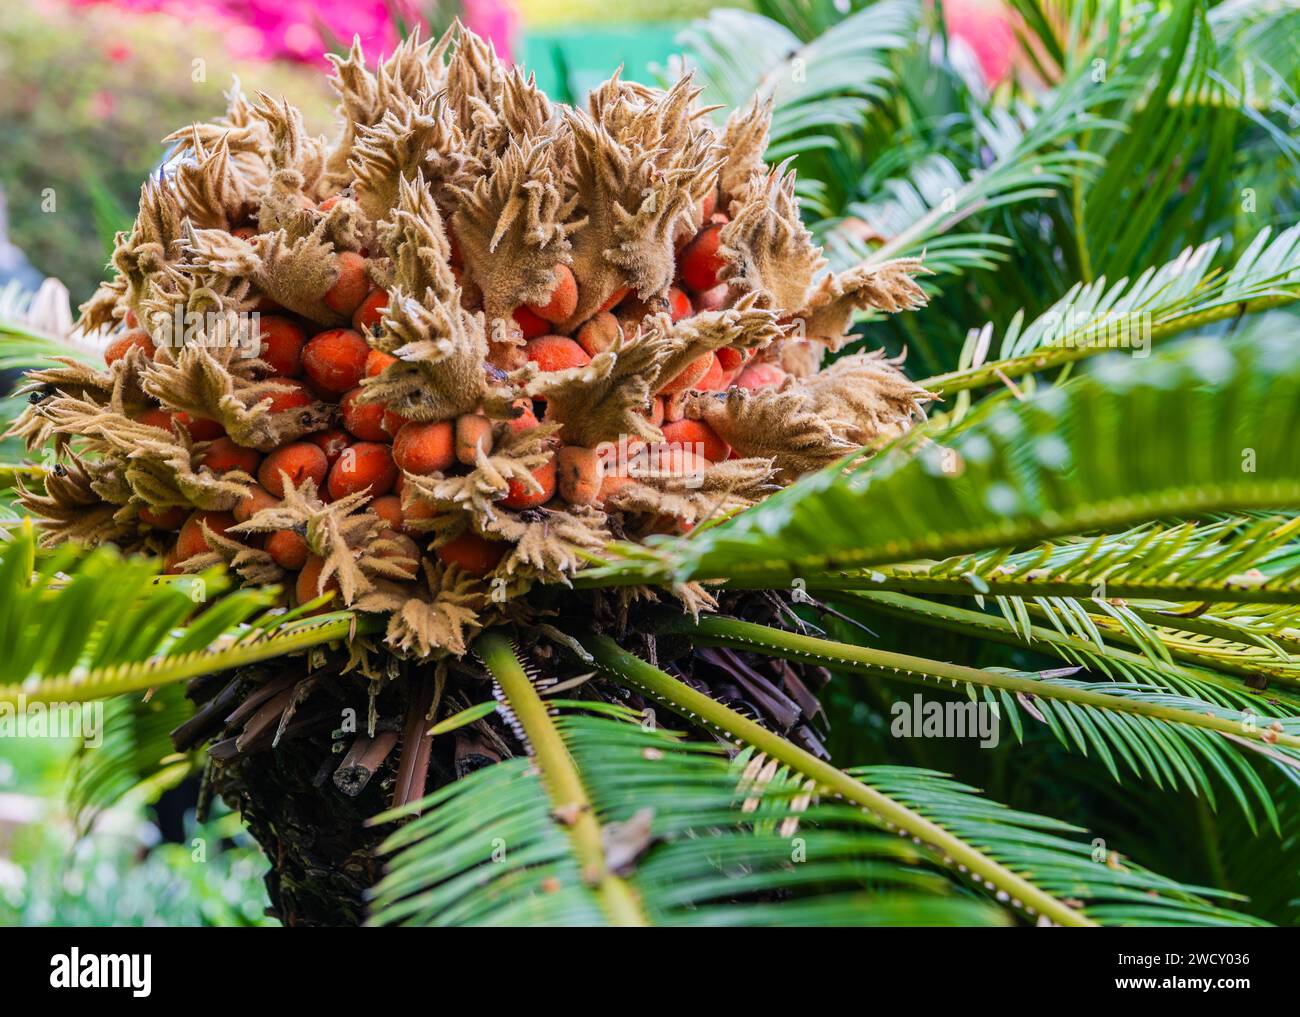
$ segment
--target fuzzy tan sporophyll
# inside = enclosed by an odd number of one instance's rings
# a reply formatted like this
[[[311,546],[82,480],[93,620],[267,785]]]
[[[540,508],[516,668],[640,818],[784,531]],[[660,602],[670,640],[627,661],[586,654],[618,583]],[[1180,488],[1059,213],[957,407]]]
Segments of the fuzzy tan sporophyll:
[[[334,141],[308,135],[297,110],[268,96],[232,93],[225,117],[171,134],[181,153],[169,173],[144,185],[135,227],[118,238],[111,279],[82,308],[82,328],[114,331],[102,372],[68,361],[29,376],[29,406],[13,428],[33,448],[52,442],[62,461],[41,492],[22,492],[50,544],[73,539],[165,556],[171,572],[195,572],[224,561],[251,584],[279,583],[297,603],[333,591],[344,605],[389,615],[389,647],[419,657],[461,654],[480,627],[528,611],[521,598],[534,583],[564,583],[612,541],[687,531],[704,520],[745,508],[798,476],[895,437],[919,418],[928,395],[879,352],[844,355],[823,369],[823,355],[844,345],[857,310],[902,311],[923,303],[914,259],[832,273],[799,218],[791,169],[764,164],[771,103],[735,111],[720,130],[688,77],[664,91],[612,78],[593,91],[584,109],[551,102],[522,70],[500,64],[489,44],[458,27],[436,42],[411,39],[372,71],[358,49],[334,61],[340,123]],[[671,446],[677,470],[604,475],[600,448]],[[678,588],[692,611],[713,606],[703,589]],[[174,321],[201,322],[176,343]]]

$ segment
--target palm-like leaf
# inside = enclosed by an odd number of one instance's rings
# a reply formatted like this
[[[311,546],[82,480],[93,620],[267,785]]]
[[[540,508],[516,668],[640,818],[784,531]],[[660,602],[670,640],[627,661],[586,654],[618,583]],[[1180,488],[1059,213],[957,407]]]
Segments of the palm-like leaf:
[[[0,336],[4,337],[3,351],[0,355],[0,370],[30,367],[46,363],[51,356],[68,356],[92,362],[100,356],[102,343],[75,332],[67,288],[51,277],[34,293],[25,292],[15,281],[0,289]]]
[[[1002,549],[955,556],[943,560],[879,566],[867,572],[837,574],[827,581],[835,589],[859,588],[935,595],[968,593],[993,596],[1112,597],[1170,602],[1204,600],[1221,595],[1225,585],[1231,585],[1235,602],[1300,601],[1300,562],[1297,558],[1300,525],[1290,516],[1269,513],[1256,516],[1223,518],[1196,523],[1150,523],[1119,533],[1049,541],[1025,550]]]
[[[1256,708],[1256,698],[1250,690],[1260,687],[1260,676],[1282,677],[1274,703],[1261,706],[1266,714],[1281,702],[1289,713],[1300,707],[1300,696],[1286,679],[1290,674],[1272,664],[1261,664],[1243,654],[1240,668],[1231,667],[1231,654],[1206,652],[1196,659],[1172,652],[1179,649],[1178,635],[1151,627],[1141,616],[1129,620],[1129,629],[1105,624],[1116,616],[1105,612],[1092,601],[1026,601],[1019,598],[998,598],[1001,617],[946,603],[894,593],[856,591],[847,595],[866,604],[873,613],[974,636],[986,640],[1051,654],[1113,680],[1145,684],[1157,688],[1171,688],[1237,709]],[[1126,605],[1108,605],[1120,616],[1138,613]],[[1137,646],[1136,651],[1117,647],[1115,641]],[[1052,605],[1050,613],[1039,607],[1040,602]],[[1170,619],[1170,629],[1180,624]]]
[[[1026,325],[1021,312],[1013,317],[1002,338],[997,361],[983,363],[992,339],[992,325],[971,333],[963,359],[964,369],[925,380],[926,386],[945,395],[1044,370],[1050,370],[1111,349],[1131,349],[1145,356],[1152,344],[1222,320],[1290,304],[1300,299],[1300,227],[1291,227],[1270,240],[1271,229],[1258,234],[1227,273],[1212,270],[1219,240],[1186,250],[1173,261],[1108,286],[1104,276],[1089,284],[1078,284],[1038,318]]]
[[[114,698],[104,705],[104,723],[98,737],[82,744],[73,760],[68,802],[78,829],[88,830],[103,810],[135,793],[149,802],[193,772],[194,758],[174,752],[170,733],[191,716],[193,705],[185,697],[183,688],[173,683],[143,697],[125,696]]]
[[[496,658],[500,645],[484,652],[505,687],[504,703],[532,741],[534,769],[523,760],[502,764],[452,785],[420,804],[427,813],[391,836],[385,848],[396,853],[390,873],[377,889],[377,921],[417,923],[504,922],[601,923],[612,916],[601,900],[609,858],[636,858],[635,873],[624,887],[635,910],[621,917],[657,923],[762,924],[777,920],[792,924],[997,922],[997,913],[952,892],[951,881],[964,882],[952,859],[883,833],[882,817],[813,796],[821,781],[791,745],[769,764],[748,748],[731,760],[720,748],[682,742],[669,733],[628,721],[546,712],[518,664]],[[1237,923],[1242,917],[1209,903],[1198,891],[1104,857],[1097,860],[1068,824],[1002,808],[935,773],[882,766],[839,775],[842,786],[859,787],[885,814],[976,861],[978,874],[992,877],[1011,911],[1027,908],[1002,888],[1029,885],[1036,899],[1070,896],[1084,902],[1082,913],[1057,904],[1055,912],[1090,922]],[[689,689],[640,663],[630,668],[599,644],[591,646],[610,673],[643,689],[648,681],[667,706],[686,710]],[[606,829],[593,865],[574,826],[576,815]],[[744,729],[744,719],[708,700],[708,716],[725,730]],[[576,780],[579,789],[557,799],[558,788]],[[781,903],[764,899],[776,890]]]
[[[1144,84],[1120,98],[1113,113],[1131,127],[1126,137],[1096,137],[1093,150],[1105,157],[1105,169],[1082,193],[1076,247],[1079,251],[1085,279],[1103,271],[1123,275],[1168,254],[1165,230],[1174,222],[1182,244],[1197,236],[1188,232],[1188,212],[1203,202],[1202,187],[1210,193],[1210,200],[1231,189],[1225,186],[1232,159],[1231,143],[1234,112],[1223,103],[1208,109],[1174,100],[1178,94],[1197,94],[1209,86],[1216,52],[1206,21],[1206,5],[1198,1],[1138,12],[1133,26],[1120,38],[1108,38],[1103,59],[1132,69]],[[1199,163],[1196,178],[1186,187],[1186,168],[1193,159]]]
[[[679,40],[691,55],[690,64],[705,85],[705,99],[736,109],[747,105],[755,98],[775,101],[769,159],[780,159],[795,152],[834,145],[834,129],[857,126],[872,102],[882,98],[893,75],[888,59],[890,52],[908,46],[914,33],[920,5],[913,0],[884,0],[851,14],[806,45],[786,27],[759,14],[729,9],[718,10],[685,31]],[[747,40],[743,49],[735,46],[738,37]]]
[[[87,554],[68,544],[52,553],[38,553],[29,524],[13,540],[0,547],[0,638],[7,650],[0,660],[0,702],[78,702],[137,692],[207,673],[304,650],[357,632],[359,620],[349,612],[303,617],[316,603],[289,614],[279,610],[265,611],[275,591],[252,588],[229,590],[225,575],[215,572],[168,581],[158,579],[159,560],[123,557],[107,545]]]
[[[717,578],[782,585],[839,570],[944,556],[1095,530],[1118,530],[1153,518],[1300,504],[1300,453],[1289,438],[1288,414],[1298,405],[1300,359],[1295,342],[1281,336],[1249,344],[1197,343],[1134,367],[1117,359],[1103,363],[1097,371],[1026,401],[1000,405],[951,436],[945,446],[904,441],[862,466],[829,469],[800,481],[753,510],[611,570],[626,582],[638,577]]]
[[[1096,155],[1070,145],[1081,133],[1112,130],[1120,125],[1094,113],[1110,93],[1120,90],[1120,82],[1097,88],[1081,76],[1052,94],[1043,108],[1022,107],[1014,113],[999,110],[973,117],[973,146],[989,153],[989,161],[965,177],[948,158],[935,153],[903,177],[883,181],[880,194],[850,205],[848,211],[887,239],[872,251],[854,240],[851,232],[831,230],[826,239],[833,259],[847,266],[864,260],[874,265],[897,257],[925,256],[928,267],[940,274],[990,267],[1005,258],[1009,241],[1003,235],[952,231],[977,212],[986,213],[1015,204],[1048,197],[1077,176],[1087,174],[1101,162]]]
[[[933,688],[958,687],[1003,709],[1017,734],[1021,731],[1017,702],[1051,725],[1058,735],[1067,730],[1085,756],[1091,747],[1117,780],[1116,755],[1134,772],[1161,781],[1162,775],[1213,798],[1208,774],[1217,773],[1248,812],[1248,789],[1257,796],[1262,785],[1245,757],[1276,762],[1293,780],[1300,769],[1300,704],[1266,706],[1239,704],[1227,706],[1209,699],[1171,693],[1166,688],[1110,682],[1079,682],[1060,677],[979,669],[768,629],[761,626],[722,618],[704,620],[690,632],[701,643],[775,654],[853,674],[890,678]],[[957,609],[923,603],[911,605],[924,620],[979,625],[979,617],[963,617]],[[907,600],[896,595],[880,595],[893,604]],[[1262,803],[1275,824],[1272,804],[1266,798]],[[1262,720],[1251,706],[1266,712]]]
[[[866,822],[864,815],[822,805],[799,812],[799,834],[809,862],[792,865],[792,837],[754,827],[756,816],[741,811],[743,757],[734,765],[716,750],[616,721],[570,715],[555,722],[578,762],[588,762],[595,815],[618,831],[646,823],[647,855],[639,860],[632,883],[639,901],[638,924],[764,925],[776,920],[792,924],[1000,924],[1006,920],[990,907],[948,891],[942,879],[918,866],[918,853]],[[399,829],[384,846],[395,854],[389,874],[376,888],[376,924],[605,925],[610,920],[586,881],[563,824],[557,821],[541,775],[526,757],[501,763],[463,779],[419,803],[427,814]],[[794,793],[769,787],[762,806],[789,810]],[[764,898],[778,891],[786,895],[779,905]],[[634,818],[641,809],[654,810],[651,820]]]

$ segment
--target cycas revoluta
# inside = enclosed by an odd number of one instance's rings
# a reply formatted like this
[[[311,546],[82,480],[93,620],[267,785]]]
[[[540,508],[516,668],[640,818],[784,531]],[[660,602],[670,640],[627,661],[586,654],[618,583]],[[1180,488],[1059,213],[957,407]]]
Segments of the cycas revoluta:
[[[334,142],[308,136],[292,107],[235,93],[224,119],[175,133],[180,158],[142,192],[140,219],[113,256],[117,273],[82,310],[84,328],[114,330],[106,370],[73,360],[34,372],[14,434],[60,455],[53,469],[15,473],[23,507],[44,527],[39,551],[29,530],[3,548],[14,657],[3,694],[54,700],[130,693],[187,678],[194,712],[172,733],[176,749],[206,752],[208,787],[235,802],[272,859],[271,900],[286,922],[503,922],[934,923],[1251,922],[1218,892],[1159,877],[1058,820],[1004,808],[927,768],[831,765],[821,696],[829,679],[968,694],[1021,737],[1040,724],[1105,767],[1207,796],[1226,786],[1249,822],[1277,823],[1276,788],[1300,758],[1287,605],[1296,601],[1290,508],[1300,503],[1300,458],[1273,416],[1244,407],[1294,407],[1300,368],[1292,343],[1194,343],[1137,369],[1075,377],[1031,399],[1001,397],[925,422],[927,403],[1083,359],[1110,318],[1152,313],[1160,339],[1194,325],[1296,299],[1296,231],[1258,238],[1219,279],[1204,247],[1133,283],[1073,289],[1050,313],[1087,321],[1078,335],[1012,320],[1001,361],[986,363],[991,331],[975,334],[958,370],[916,384],[883,352],[846,351],[857,317],[915,310],[925,303],[919,250],[844,267],[845,236],[820,223],[839,268],[832,271],[800,215],[792,168],[763,161],[771,122],[807,96],[762,95],[715,122],[690,77],[661,91],[611,78],[580,108],[553,103],[473,35],[456,29],[437,43],[412,39],[372,71],[356,49],[336,64],[342,126]],[[824,637],[862,614],[1059,654],[1070,669],[986,669]],[[987,199],[1010,204],[1030,196],[1016,163],[1060,140],[1064,114],[1053,106],[961,200],[950,227]],[[873,47],[897,46],[911,26],[908,4],[882,3]],[[941,272],[981,264],[990,235],[970,233],[971,249],[941,244]],[[149,565],[102,548],[78,561],[69,540],[164,559],[170,576],[151,586]],[[923,202],[915,228],[902,226],[884,250],[942,231]],[[30,612],[46,600],[65,643],[44,647]],[[1087,158],[1048,158],[1047,186],[1083,173]],[[964,594],[996,598],[1005,618],[949,601]],[[1105,95],[1060,104],[1085,122]],[[1122,468],[1135,433],[1144,436],[1140,465]],[[178,344],[166,341],[180,320],[201,322]],[[101,616],[116,591],[121,620]]]

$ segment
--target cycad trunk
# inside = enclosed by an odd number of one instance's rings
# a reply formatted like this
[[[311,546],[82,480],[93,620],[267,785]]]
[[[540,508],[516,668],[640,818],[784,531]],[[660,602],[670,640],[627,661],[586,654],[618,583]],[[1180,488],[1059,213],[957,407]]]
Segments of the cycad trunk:
[[[197,683],[190,692],[201,704],[194,720],[175,733],[179,748],[213,738],[205,793],[216,794],[239,813],[271,864],[266,879],[272,913],[287,926],[354,926],[365,918],[365,892],[382,874],[376,848],[387,831],[366,822],[392,804],[408,742],[403,727],[414,728],[409,744],[428,746],[424,718],[434,680],[432,667],[403,674],[403,680],[383,683],[374,700],[374,737],[370,738],[371,682],[332,663],[307,674],[296,659],[277,670],[260,669]],[[429,790],[452,776],[446,759],[425,759]],[[407,781],[411,799],[425,791],[423,782]]]
[[[297,739],[273,751],[240,756],[225,763],[215,762],[211,771],[212,789],[239,812],[271,864],[266,879],[272,914],[287,926],[342,926],[358,924],[364,917],[364,892],[379,879],[380,866],[374,850],[383,833],[365,826],[366,819],[382,810],[387,804],[376,780],[354,799],[339,792],[330,780],[318,781],[323,765],[336,760],[329,735]]]
[[[383,874],[376,848],[391,828],[368,825],[368,820],[392,806],[413,801],[454,779],[523,750],[506,721],[493,714],[436,740],[428,735],[432,715],[447,716],[492,696],[487,677],[465,660],[439,671],[436,665],[413,666],[385,656],[374,680],[343,670],[347,656],[341,651],[308,671],[300,660],[195,680],[189,692],[199,705],[194,719],[174,733],[178,749],[210,741],[206,792],[218,794],[240,814],[271,864],[266,879],[273,914],[286,925],[349,926],[364,921],[366,892]],[[656,612],[642,608],[614,612],[604,600],[578,597],[555,620],[583,631],[595,624],[709,694],[789,736],[809,750],[825,755],[812,719],[820,712],[815,694],[828,675],[822,670],[723,649],[697,647],[681,637],[654,639]],[[526,656],[536,667],[539,686],[588,672],[547,643],[530,640]],[[722,598],[727,613],[776,624],[788,610],[773,595],[741,594]],[[568,693],[646,710],[648,704],[633,693],[598,679]]]

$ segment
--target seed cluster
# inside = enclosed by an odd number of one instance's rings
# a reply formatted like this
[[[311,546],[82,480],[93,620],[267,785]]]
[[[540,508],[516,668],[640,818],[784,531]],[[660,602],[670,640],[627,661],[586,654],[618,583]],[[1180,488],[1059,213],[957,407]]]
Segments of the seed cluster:
[[[169,572],[193,572],[223,561],[252,583],[280,582],[298,603],[331,591],[346,605],[390,614],[389,646],[421,656],[464,652],[467,637],[497,616],[526,609],[518,599],[535,582],[564,582],[612,540],[688,531],[702,520],[749,506],[782,483],[905,431],[928,397],[877,351],[821,361],[845,342],[856,310],[908,310],[924,301],[911,259],[831,272],[799,218],[792,171],[763,163],[772,105],[758,101],[717,128],[688,77],[664,91],[612,79],[594,90],[585,109],[551,103],[519,69],[502,66],[488,44],[458,27],[436,42],[410,39],[375,69],[355,49],[335,63],[341,125],[333,141],[307,134],[297,111],[262,94],[252,103],[236,89],[225,117],[172,134],[180,155],[167,174],[145,185],[135,227],[119,237],[112,277],[82,309],[82,328],[112,331],[102,371],[69,361],[30,376],[31,404],[13,428],[34,448],[52,442],[64,467],[22,498],[51,541],[107,541],[166,557]],[[651,470],[627,470],[625,457],[646,454]],[[694,608],[709,603],[699,590],[683,593]]]

